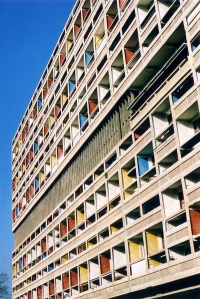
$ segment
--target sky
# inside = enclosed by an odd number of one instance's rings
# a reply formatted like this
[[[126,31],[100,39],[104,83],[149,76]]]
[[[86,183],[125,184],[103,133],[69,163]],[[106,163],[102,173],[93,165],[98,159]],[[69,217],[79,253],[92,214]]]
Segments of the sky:
[[[8,274],[11,287],[11,265],[12,263],[11,256],[14,246],[11,222],[11,156],[11,148],[12,140],[34,92],[53,51],[70,13],[75,3],[75,0],[0,0],[0,107],[1,105],[0,114],[0,270]]]

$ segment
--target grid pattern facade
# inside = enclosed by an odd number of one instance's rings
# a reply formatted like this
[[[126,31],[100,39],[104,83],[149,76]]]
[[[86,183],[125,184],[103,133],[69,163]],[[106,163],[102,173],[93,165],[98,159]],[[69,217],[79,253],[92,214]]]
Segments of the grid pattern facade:
[[[12,216],[15,247],[12,256],[13,298],[22,299],[107,298],[121,298],[130,293],[137,298],[151,298],[142,290],[155,289],[164,285],[170,287],[158,291],[161,295],[191,289],[197,291],[197,275],[200,271],[200,86],[200,2],[196,0],[80,0],[76,3],[56,46],[12,142]],[[182,282],[182,286],[174,288],[173,281]]]

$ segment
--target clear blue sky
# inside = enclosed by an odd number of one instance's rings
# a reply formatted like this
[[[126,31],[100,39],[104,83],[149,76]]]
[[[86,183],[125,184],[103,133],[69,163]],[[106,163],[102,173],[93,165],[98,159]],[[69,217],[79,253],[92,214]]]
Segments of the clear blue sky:
[[[11,254],[13,250],[13,236],[11,232],[11,144],[12,140],[33,93],[45,68],[58,39],[72,9],[76,0],[0,0],[0,107],[1,105],[0,114],[0,271],[7,272],[11,281]]]

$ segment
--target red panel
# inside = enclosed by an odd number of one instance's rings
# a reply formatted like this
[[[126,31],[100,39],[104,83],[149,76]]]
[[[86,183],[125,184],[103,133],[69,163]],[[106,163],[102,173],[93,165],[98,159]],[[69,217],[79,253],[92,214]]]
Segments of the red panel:
[[[64,60],[65,60],[65,55],[61,54],[60,57],[60,65],[62,65]]]
[[[28,124],[26,127],[25,125],[25,132],[27,133],[29,130]]]
[[[49,127],[48,126],[44,126],[44,135],[46,135],[47,131],[48,133]]]
[[[126,64],[128,64],[128,63],[132,58],[134,56],[135,52],[128,49],[124,49],[125,53]]]
[[[140,137],[141,135],[136,133],[134,133],[134,135],[135,139],[141,138]]]
[[[83,20],[85,20],[88,13],[88,10],[84,9],[82,9]]]
[[[37,290],[37,299],[42,299],[42,287],[38,287]]]
[[[33,117],[35,118],[37,115],[37,109],[33,109]]]
[[[23,258],[23,266],[25,267],[27,264],[26,259],[26,255],[24,255]]]
[[[43,239],[41,242],[41,246],[42,252],[46,251],[46,240]]]
[[[61,223],[60,226],[61,237],[62,237],[67,234],[67,225],[65,223]]]
[[[26,158],[26,167],[29,163],[29,158]]]
[[[12,181],[12,189],[14,189],[16,185],[14,181]]]
[[[111,25],[113,22],[114,18],[110,16],[107,16],[107,28],[109,29]]]
[[[33,157],[33,153],[34,152],[30,151],[30,161]]]
[[[101,274],[102,274],[106,273],[110,271],[110,259],[106,257],[102,256],[100,256],[100,262],[101,270]]]
[[[45,98],[47,94],[47,90],[45,88],[43,91],[43,98]]]
[[[54,283],[50,281],[49,284],[49,295],[53,295],[55,292],[55,290]]]
[[[30,195],[31,197],[34,193],[34,186],[32,184],[30,187]]]
[[[97,107],[97,103],[93,102],[89,102],[89,114],[93,114],[92,113],[95,109]]]
[[[57,117],[61,109],[60,107],[56,105],[55,108],[55,114]]]
[[[31,292],[28,292],[28,299],[32,299],[32,295]]]
[[[56,299],[62,299],[62,295],[58,294],[56,295]]]
[[[70,284],[69,283],[69,276],[63,275],[62,279],[63,289],[68,289]]]
[[[76,37],[80,29],[80,27],[76,25],[74,25],[74,33],[75,37]]]
[[[22,141],[24,141],[26,135],[24,134],[26,133],[22,133]]]
[[[57,158],[59,158],[63,153],[63,148],[58,147],[57,150]]]
[[[29,191],[26,191],[26,200],[28,200],[30,196],[30,195]]]
[[[14,209],[12,212],[12,220],[14,220],[16,216]]]
[[[124,4],[126,0],[119,0],[119,7],[121,8]]]
[[[191,225],[192,229],[192,234],[195,235],[200,234],[200,211],[196,210],[190,210]]]
[[[53,82],[53,79],[48,79],[48,88],[50,88]]]
[[[71,286],[77,285],[78,283],[78,273],[77,272],[71,271]]]
[[[75,226],[75,219],[71,218],[68,218],[68,230],[71,231]]]
[[[19,202],[19,212],[22,208],[22,204],[23,203]]]

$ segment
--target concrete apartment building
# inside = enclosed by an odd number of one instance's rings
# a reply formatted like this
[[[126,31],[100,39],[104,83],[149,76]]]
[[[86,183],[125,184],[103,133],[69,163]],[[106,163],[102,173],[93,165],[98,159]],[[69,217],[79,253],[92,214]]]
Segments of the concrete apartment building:
[[[13,299],[63,299],[69,297],[86,299],[99,298],[200,298],[200,106],[200,1],[192,0],[78,0],[63,30],[20,124],[12,143],[13,158],[12,163],[12,215],[15,246],[12,256],[13,278]]]

